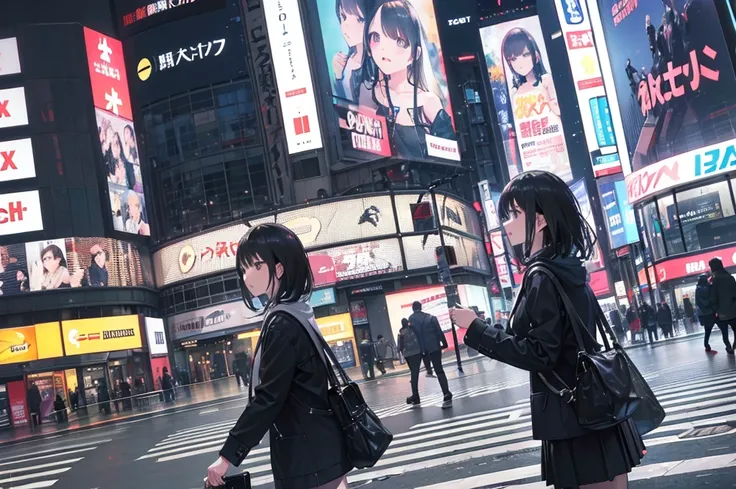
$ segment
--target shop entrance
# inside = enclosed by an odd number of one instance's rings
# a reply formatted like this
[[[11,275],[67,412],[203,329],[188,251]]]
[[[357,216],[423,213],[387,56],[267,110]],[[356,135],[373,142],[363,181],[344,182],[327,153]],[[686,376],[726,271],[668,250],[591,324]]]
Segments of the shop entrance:
[[[187,348],[186,351],[189,367],[189,371],[192,382],[206,382],[226,377],[232,374],[232,362],[234,359],[231,337],[212,340],[199,340],[196,347]]]

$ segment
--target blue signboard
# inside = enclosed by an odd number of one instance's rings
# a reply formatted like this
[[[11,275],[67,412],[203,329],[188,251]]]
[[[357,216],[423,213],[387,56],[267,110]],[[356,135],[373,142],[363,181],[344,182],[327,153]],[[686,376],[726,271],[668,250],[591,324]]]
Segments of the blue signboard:
[[[568,25],[576,25],[580,24],[584,21],[583,12],[579,0],[560,0],[562,4],[565,19]]]
[[[627,189],[625,181],[620,180],[615,182],[615,190],[623,222],[625,238],[627,244],[639,243],[640,239],[636,222],[634,209],[629,203]]]
[[[332,305],[336,303],[336,295],[334,286],[329,288],[319,289],[313,291],[311,296],[309,302],[312,308],[324,306]]]
[[[627,190],[625,182],[622,180],[616,182],[600,183],[599,186],[601,205],[606,217],[606,223],[611,246],[613,250],[639,241],[639,237],[636,224],[633,207],[628,204]]]

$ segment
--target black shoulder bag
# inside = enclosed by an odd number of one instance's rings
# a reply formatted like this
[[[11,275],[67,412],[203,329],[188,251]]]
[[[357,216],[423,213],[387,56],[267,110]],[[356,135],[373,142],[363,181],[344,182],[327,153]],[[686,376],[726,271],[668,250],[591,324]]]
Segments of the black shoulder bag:
[[[596,325],[604,345],[604,350],[596,352],[588,352],[583,339],[583,330],[590,334],[564,289],[552,271],[540,264],[536,264],[527,272],[527,276],[537,272],[545,275],[550,279],[562,300],[564,308],[578,344],[578,353],[576,371],[576,385],[572,389],[553,371],[556,378],[563,386],[562,390],[555,389],[541,372],[537,374],[549,390],[574,405],[580,427],[593,430],[603,430],[616,425],[632,417],[644,403],[644,419],[633,418],[642,435],[658,426],[664,418],[664,412],[643,378],[617,341],[597,301],[593,300],[596,307]]]
[[[329,385],[328,396],[331,409],[327,414],[334,415],[338,420],[342,428],[346,448],[350,461],[355,468],[361,469],[373,467],[385,452],[393,439],[393,435],[382,423],[378,417],[370,408],[365,401],[359,388],[349,377],[320,333],[316,331],[312,325],[296,318],[306,330],[318,351],[327,371]],[[336,369],[340,378],[335,373]]]

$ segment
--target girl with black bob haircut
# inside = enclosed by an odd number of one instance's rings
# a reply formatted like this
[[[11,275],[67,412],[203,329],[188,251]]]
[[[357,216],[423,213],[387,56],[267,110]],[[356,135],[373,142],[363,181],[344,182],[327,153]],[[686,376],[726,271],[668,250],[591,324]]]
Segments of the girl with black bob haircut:
[[[239,466],[253,447],[259,444],[265,433],[269,431],[272,469],[276,489],[347,489],[346,474],[353,469],[344,446],[342,427],[330,411],[327,369],[306,328],[311,327],[319,332],[308,300],[313,288],[313,276],[307,255],[298,237],[289,229],[278,224],[260,224],[248,230],[239,243],[236,262],[244,300],[249,309],[264,313],[263,328],[255,350],[248,404],[230,433],[217,459],[208,469],[207,483],[214,487],[223,485],[223,478],[230,465]]]
[[[593,431],[580,427],[572,404],[552,392],[545,384],[540,374],[557,389],[575,384],[578,347],[572,325],[568,322],[560,295],[549,277],[538,271],[526,276],[511,313],[508,331],[499,326],[490,326],[478,318],[472,310],[461,308],[451,309],[451,317],[459,328],[468,328],[464,341],[466,345],[489,357],[530,372],[532,429],[534,438],[542,441],[542,479],[556,488],[625,489],[628,483],[627,474],[639,464],[645,451],[641,437],[632,421],[628,420],[605,430]],[[499,200],[498,208],[508,240],[514,248],[517,258],[527,269],[536,264],[542,264],[559,280],[578,314],[587,326],[588,334],[583,333],[586,350],[591,351],[601,348],[595,340],[597,304],[595,296],[587,283],[587,274],[582,262],[591,255],[596,239],[594,232],[587,223],[573,194],[560,178],[548,172],[535,171],[520,174],[507,185]]]

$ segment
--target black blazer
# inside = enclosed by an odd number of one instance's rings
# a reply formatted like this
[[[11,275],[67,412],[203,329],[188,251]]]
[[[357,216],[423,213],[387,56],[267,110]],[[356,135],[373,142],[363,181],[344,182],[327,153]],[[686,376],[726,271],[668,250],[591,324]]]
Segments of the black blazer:
[[[236,466],[240,465],[250,450],[260,443],[265,434],[270,431],[271,463],[276,489],[306,489],[319,486],[339,478],[352,469],[344,445],[342,429],[334,416],[322,414],[310,414],[310,408],[325,411],[330,409],[327,395],[328,383],[326,367],[308,334],[296,319],[284,313],[276,312],[263,329],[260,374],[261,383],[254,389],[254,395],[229,435],[219,454]]]
[[[537,273],[524,280],[525,286],[520,292],[511,319],[509,333],[499,326],[489,326],[479,319],[473,321],[465,336],[465,344],[489,357],[530,372],[532,425],[534,438],[540,440],[557,440],[574,438],[590,432],[579,426],[573,407],[551,392],[536,373],[541,373],[557,390],[563,387],[554,375],[554,370],[570,389],[575,386],[575,371],[578,347],[572,328],[566,316],[560,297],[548,276]],[[578,260],[561,260],[561,265],[555,260],[543,260],[547,263],[556,265],[550,267],[561,282],[583,322],[588,325],[588,334],[583,334],[589,352],[600,347],[595,340],[595,296],[585,281],[585,272]],[[578,266],[582,269],[572,274],[565,268]]]

